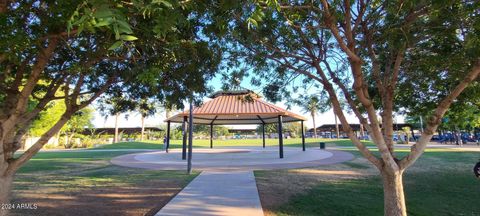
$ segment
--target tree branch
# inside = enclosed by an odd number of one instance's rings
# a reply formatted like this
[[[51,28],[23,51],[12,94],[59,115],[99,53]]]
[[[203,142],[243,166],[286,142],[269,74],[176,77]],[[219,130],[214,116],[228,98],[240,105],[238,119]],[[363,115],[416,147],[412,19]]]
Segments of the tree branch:
[[[319,74],[321,78],[326,81],[321,82],[325,89],[329,94],[335,113],[339,119],[342,125],[343,130],[347,133],[349,137],[362,154],[366,158],[376,166],[380,169],[383,163],[376,157],[372,154],[370,150],[357,138],[345,117],[342,109],[332,85],[327,81],[327,77],[322,69],[319,64],[314,65],[317,70],[317,74]]]
[[[8,0],[0,0],[0,14],[6,13],[8,8],[8,4],[12,1]]]
[[[75,112],[84,108],[90,104],[108,89],[114,81],[115,79],[114,77],[110,77],[107,81],[90,99],[83,102],[77,105],[71,105],[69,109],[67,108],[65,112],[62,116],[59,121],[40,137],[40,139],[26,151],[16,159],[11,158],[9,161],[9,166],[7,172],[10,173],[15,173],[15,171],[30,159],[47,143],[49,139],[61,129],[68,121]]]
[[[359,13],[356,18],[353,28],[353,30],[357,29],[361,22],[362,23],[363,21],[363,16],[366,10],[366,5],[364,1],[365,0],[360,0],[358,3]]]
[[[440,102],[438,106],[435,110],[431,117],[430,117],[426,128],[422,134],[420,140],[416,144],[412,146],[409,154],[401,160],[399,164],[402,169],[405,169],[413,164],[420,156],[424,151],[427,144],[430,140],[440,123],[442,118],[455,99],[460,95],[462,91],[478,77],[480,73],[480,59],[477,59],[472,69],[462,81],[453,89],[451,93],[442,100]]]
[[[7,174],[11,174],[15,173],[18,169],[19,168],[36,154],[50,138],[60,130],[70,118],[76,110],[67,110],[61,117],[59,121],[56,122],[54,126],[53,126],[46,132],[42,135],[38,141],[16,159],[10,159],[8,168],[6,172]]]
[[[2,137],[14,130],[15,124],[19,116],[26,110],[29,98],[40,77],[40,75],[43,71],[48,63],[59,41],[53,38],[49,43],[46,48],[42,48],[37,56],[37,61],[34,65],[31,73],[25,84],[19,94],[9,94],[5,100],[6,101],[13,102],[16,104],[9,109],[8,117],[3,121],[2,127],[3,125]],[[10,90],[13,91],[13,89]]]
[[[352,20],[351,12],[351,8],[350,1],[348,0],[344,0],[345,10],[345,31],[345,35],[347,39],[347,45],[350,50],[354,51],[355,49],[355,42],[353,33],[351,25],[351,18]]]
[[[367,131],[371,131],[371,128],[369,124],[368,125],[368,120],[361,114],[350,93],[346,87],[340,79],[336,76],[331,68],[329,63],[327,61],[323,61],[324,66],[325,65],[328,72],[333,81],[341,90],[342,91],[347,102],[354,113],[359,120],[362,125],[364,126]]]
[[[324,9],[325,18],[324,20],[326,25],[331,31],[333,35],[336,39],[339,44],[340,48],[345,52],[350,59],[352,61],[357,62],[361,62],[361,58],[357,55],[356,56],[355,51],[350,49],[345,42],[341,36],[338,28],[335,24],[335,20],[334,16],[330,13],[329,5],[327,1],[326,0],[322,0],[322,4]]]

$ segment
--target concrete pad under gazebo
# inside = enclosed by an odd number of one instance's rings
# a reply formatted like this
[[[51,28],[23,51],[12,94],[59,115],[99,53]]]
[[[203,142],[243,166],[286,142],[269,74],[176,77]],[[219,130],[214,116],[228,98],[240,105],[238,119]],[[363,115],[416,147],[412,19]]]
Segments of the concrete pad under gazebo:
[[[278,157],[276,148],[268,145],[266,148],[249,146],[237,146],[235,147],[221,147],[213,149],[205,148],[196,149],[196,155],[194,161],[196,170],[207,171],[230,171],[261,170],[284,169],[289,169],[311,167],[340,163],[354,159],[352,154],[344,151],[332,150],[325,150],[317,148],[310,148],[304,152],[292,147],[285,147],[285,158],[281,160],[273,160]],[[134,168],[138,168],[156,170],[184,170],[188,167],[184,160],[180,159],[181,149],[173,149],[168,153],[161,151],[156,151],[140,152],[118,156],[112,159],[111,163],[116,165]]]
[[[303,123],[307,119],[302,116],[266,102],[262,100],[260,96],[249,90],[234,90],[230,91],[220,91],[215,93],[211,96],[212,100],[206,102],[201,106],[192,109],[192,123],[197,124],[210,125],[210,148],[213,148],[213,125],[251,125],[253,124],[262,125],[263,148],[265,148],[265,124],[278,124],[279,144],[279,157],[283,158],[283,136],[282,127],[284,122],[295,122],[300,121],[302,129],[302,150],[305,151],[305,135]],[[167,124],[166,151],[168,151],[170,140],[170,123],[182,123],[183,134],[182,151],[182,159],[186,159],[187,139],[187,133],[186,133],[189,111],[184,111],[173,116],[165,120]]]

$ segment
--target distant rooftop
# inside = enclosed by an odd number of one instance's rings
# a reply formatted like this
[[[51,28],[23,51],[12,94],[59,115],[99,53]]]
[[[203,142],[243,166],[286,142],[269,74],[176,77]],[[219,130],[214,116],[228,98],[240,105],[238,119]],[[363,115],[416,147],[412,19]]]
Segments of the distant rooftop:
[[[115,128],[113,127],[108,127],[106,128],[86,128],[80,133],[84,135],[103,134],[115,134]],[[118,128],[119,133],[127,134],[131,134],[140,133],[141,131],[141,127],[122,127]],[[163,129],[156,127],[145,127],[144,130],[147,131],[151,131],[156,132],[163,131]]]

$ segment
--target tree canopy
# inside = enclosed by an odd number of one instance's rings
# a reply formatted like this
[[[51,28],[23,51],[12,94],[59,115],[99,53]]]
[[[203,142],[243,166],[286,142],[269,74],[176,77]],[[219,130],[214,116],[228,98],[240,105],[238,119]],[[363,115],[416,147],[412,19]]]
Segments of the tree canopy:
[[[144,99],[151,98],[183,107],[182,100],[193,95],[202,96],[207,92],[208,88],[205,84],[213,75],[217,69],[222,53],[215,44],[210,43],[198,33],[198,29],[204,28],[204,20],[201,13],[208,8],[208,1],[191,2],[149,1],[36,1],[1,1],[0,8],[0,96],[0,172],[9,181],[17,169],[27,161],[80,110],[84,108],[103,95],[114,98]],[[50,102],[56,100],[61,100],[65,105],[65,110],[57,122],[48,129],[32,147],[18,156],[14,154],[21,146],[20,142],[29,127]],[[6,194],[0,194],[0,202],[8,203]]]
[[[419,41],[405,56],[405,62],[402,66],[403,73],[400,73],[399,90],[396,95],[397,107],[399,111],[413,117],[426,117],[432,114],[440,99],[448,95],[451,89],[455,87],[456,83],[464,78],[466,72],[472,66],[466,62],[471,62],[478,58],[479,46],[478,38],[480,30],[478,26],[479,18],[473,11],[478,10],[478,3],[468,2],[462,3],[458,2],[448,7],[439,7],[433,16],[429,16],[429,28],[421,28],[420,32],[428,36]],[[454,131],[456,126],[461,129],[478,126],[478,121],[480,90],[478,81],[467,87],[462,94],[457,97],[445,115],[440,128]]]
[[[59,120],[65,111],[65,105],[60,101],[52,101],[46,110],[42,111],[36,119],[32,123],[29,130],[29,136],[41,136]],[[94,116],[93,115],[94,110],[90,107],[86,107],[76,112],[67,122],[62,128],[59,132],[73,132],[81,130],[87,127],[93,127],[92,121]]]

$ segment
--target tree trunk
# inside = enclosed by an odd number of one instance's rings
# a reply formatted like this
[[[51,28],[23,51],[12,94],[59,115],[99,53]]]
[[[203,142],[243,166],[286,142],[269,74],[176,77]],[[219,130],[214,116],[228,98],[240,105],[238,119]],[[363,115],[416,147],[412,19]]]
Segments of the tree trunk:
[[[6,12],[7,11],[8,1],[4,0],[6,1],[0,1],[0,14],[2,14]]]
[[[73,132],[69,135],[68,140],[68,147],[71,148],[72,148],[74,144],[72,144],[72,140],[74,136],[74,132]]]
[[[0,204],[8,204],[10,203],[10,199],[9,199],[12,187],[13,177],[13,175],[1,175],[0,178],[0,186],[1,184],[0,191]],[[3,205],[1,209],[0,207],[0,216],[4,216],[8,215],[9,211],[8,210],[8,206],[4,206],[7,208],[3,208]]]
[[[408,132],[405,132],[406,141],[404,142],[407,144],[409,144],[410,136]]]
[[[58,147],[60,146],[60,132],[57,132],[55,136],[56,140],[56,142],[55,146]]]
[[[171,117],[172,110],[168,108],[166,108],[165,113],[166,113],[166,117],[167,119]]]
[[[381,172],[383,180],[384,190],[384,216],[407,216],[406,209],[405,198],[404,194],[403,185],[403,171],[393,173],[383,170]]]
[[[145,140],[144,139],[144,128],[145,130],[144,123],[145,118],[142,114],[141,119],[141,141]]]
[[[455,131],[456,145],[458,145],[462,146],[463,142],[462,144],[461,135],[461,134],[457,126],[455,126]]]
[[[117,143],[118,141],[118,123],[119,115],[121,114],[117,113],[115,116],[115,130],[113,143]]]
[[[68,133],[65,133],[64,140],[64,148],[67,149],[68,149],[68,142],[69,144],[68,136],[69,138]]]
[[[313,124],[313,129],[314,133],[313,137],[316,138],[317,138],[316,126],[315,119],[315,114],[313,113],[310,115],[312,116]]]
[[[364,133],[364,129],[363,124],[360,123],[360,134],[362,138],[360,139],[363,139],[365,135]]]
[[[335,125],[336,127],[336,135],[338,140],[340,135],[339,132],[339,127],[337,119],[337,116],[334,110]]]

